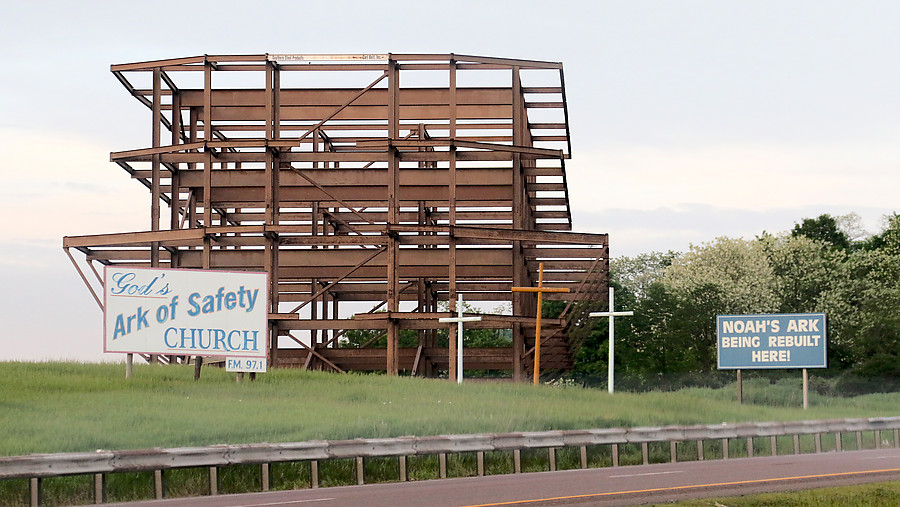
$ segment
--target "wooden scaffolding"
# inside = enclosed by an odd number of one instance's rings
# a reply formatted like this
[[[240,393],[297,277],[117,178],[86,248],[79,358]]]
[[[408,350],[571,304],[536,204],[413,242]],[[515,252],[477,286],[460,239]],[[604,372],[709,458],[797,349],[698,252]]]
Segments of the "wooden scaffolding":
[[[565,165],[571,151],[563,71],[561,63],[449,54],[280,55],[264,54],[192,57],[110,66],[113,74],[137,100],[150,109],[150,147],[112,153],[109,159],[150,190],[150,230],[125,233],[64,237],[64,250],[78,249],[95,275],[94,264],[265,271],[269,273],[269,360],[271,365],[433,375],[455,369],[455,346],[437,347],[438,318],[454,312],[458,293],[470,302],[511,302],[511,315],[489,315],[467,327],[511,329],[512,342],[509,347],[465,348],[465,369],[512,371],[515,378],[524,381],[533,364],[535,305],[533,294],[511,292],[511,287],[535,284],[539,262],[544,264],[543,285],[569,288],[571,292],[548,294],[546,299],[605,302],[608,283],[608,235],[572,232]],[[544,320],[541,365],[548,370],[564,370],[572,365],[566,317]],[[386,332],[386,348],[339,346],[348,329]],[[398,347],[401,329],[417,330],[418,347]],[[97,300],[96,281],[69,255]]]

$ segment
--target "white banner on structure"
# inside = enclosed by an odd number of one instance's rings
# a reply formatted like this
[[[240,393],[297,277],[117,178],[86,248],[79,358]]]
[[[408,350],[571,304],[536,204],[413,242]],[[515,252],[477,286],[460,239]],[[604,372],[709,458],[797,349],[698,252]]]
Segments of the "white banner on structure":
[[[104,352],[111,352],[263,358],[267,357],[267,274],[259,272],[240,272],[122,267],[106,266],[104,273]]]

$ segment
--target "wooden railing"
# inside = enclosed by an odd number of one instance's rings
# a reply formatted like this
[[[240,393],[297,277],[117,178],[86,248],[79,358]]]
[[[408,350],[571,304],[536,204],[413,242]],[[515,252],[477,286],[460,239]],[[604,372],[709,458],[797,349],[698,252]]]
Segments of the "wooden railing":
[[[623,428],[493,434],[451,435],[269,444],[225,445],[180,448],[27,455],[0,458],[0,479],[30,479],[32,505],[41,505],[41,481],[45,478],[74,475],[94,475],[95,503],[102,503],[106,496],[106,474],[126,472],[154,471],[156,498],[165,497],[163,474],[166,469],[206,467],[209,475],[209,494],[218,494],[218,468],[234,465],[260,465],[262,491],[269,490],[269,464],[305,461],[311,464],[311,487],[319,487],[318,462],[322,460],[356,459],[356,483],[364,484],[363,463],[365,458],[398,457],[398,480],[407,481],[407,456],[439,455],[440,478],[447,477],[447,455],[457,453],[477,453],[478,475],[484,475],[484,452],[513,451],[514,473],[521,472],[521,450],[546,449],[550,471],[556,470],[556,450],[565,447],[580,448],[580,467],[588,468],[587,449],[591,446],[611,446],[612,466],[619,466],[619,445],[640,444],[643,464],[650,463],[648,444],[668,442],[671,462],[677,461],[677,445],[687,442],[697,442],[697,459],[705,460],[703,441],[721,441],[721,458],[729,459],[729,443],[734,440],[746,440],[746,456],[754,456],[754,439],[768,438],[771,448],[768,454],[777,455],[776,437],[793,436],[793,453],[800,453],[800,435],[814,435],[815,452],[822,452],[822,435],[834,435],[834,451],[843,451],[843,434],[856,433],[855,450],[863,447],[863,432],[874,432],[875,448],[882,446],[888,433],[890,447],[900,447],[900,417],[684,426]]]

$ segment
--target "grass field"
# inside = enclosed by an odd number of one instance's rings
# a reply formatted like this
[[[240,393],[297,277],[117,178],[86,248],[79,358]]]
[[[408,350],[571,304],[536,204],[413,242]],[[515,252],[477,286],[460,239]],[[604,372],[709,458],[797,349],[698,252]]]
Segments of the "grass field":
[[[799,410],[800,382],[745,383],[745,390],[753,403],[735,404],[733,390],[688,389],[675,392],[607,394],[604,390],[505,383],[467,382],[460,386],[446,381],[386,377],[382,375],[342,375],[281,369],[260,375],[255,382],[236,383],[234,375],[215,368],[206,368],[200,381],[192,381],[192,366],[136,366],[134,378],[126,381],[122,364],[0,363],[0,455],[204,445],[445,434],[754,421],[768,421],[897,415],[900,394],[883,394],[846,398],[823,398],[810,393],[810,410]]]
[[[900,482],[888,482],[845,487],[826,488],[786,493],[774,493],[736,497],[716,497],[673,503],[663,504],[669,507],[894,507],[900,504]]]
[[[382,375],[342,375],[281,369],[260,375],[255,382],[235,383],[235,376],[216,368],[206,368],[200,381],[193,381],[193,366],[136,366],[134,379],[125,380],[123,364],[0,363],[0,455],[123,449],[377,437],[684,424],[887,416],[896,414],[900,394],[867,395],[854,398],[825,398],[810,392],[810,410],[800,410],[800,380],[782,380],[774,384],[761,379],[745,382],[745,405],[735,403],[733,389],[687,389],[675,392],[625,393],[607,394],[606,390],[469,381],[460,386],[447,381],[386,377]],[[45,505],[92,504],[91,476],[51,478],[44,483]],[[152,499],[152,472],[110,475],[110,500]],[[204,469],[184,469],[167,472],[168,494],[173,497],[202,495],[206,486]],[[289,463],[272,465],[273,490],[309,487],[309,463]],[[220,474],[221,492],[259,491],[259,473],[252,467],[225,467]],[[353,460],[333,460],[321,464],[322,486],[354,483]],[[27,480],[0,481],[0,505],[27,505]],[[395,479],[397,460],[375,458],[366,462],[367,483]],[[437,478],[436,456],[410,457],[409,472],[411,481]],[[463,453],[449,457],[448,476],[472,476],[475,472],[474,453]],[[823,505],[897,505],[899,485],[867,492],[873,503],[835,503]],[[512,472],[512,454],[499,452],[486,455],[487,474]],[[545,452],[523,453],[523,471],[546,470]],[[609,450],[601,446],[589,452],[589,466],[611,466]],[[558,452],[559,469],[579,467],[576,450],[565,448]],[[639,445],[620,448],[622,464],[640,463]],[[821,505],[815,500],[802,500],[798,503],[729,503],[722,505]],[[666,461],[668,448],[651,449],[651,461]],[[697,454],[688,442],[678,450],[688,459]],[[712,457],[721,452],[714,441],[706,448]],[[791,443],[786,438],[784,452],[790,452]],[[895,500],[880,503],[878,497]],[[684,505],[716,505],[708,502]]]

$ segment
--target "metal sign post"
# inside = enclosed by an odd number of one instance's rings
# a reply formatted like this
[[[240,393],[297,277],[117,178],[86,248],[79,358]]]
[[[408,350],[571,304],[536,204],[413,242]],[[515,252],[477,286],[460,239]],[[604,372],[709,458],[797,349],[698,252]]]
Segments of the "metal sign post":
[[[609,286],[609,311],[605,312],[591,312],[588,317],[609,317],[609,347],[608,370],[608,392],[613,394],[614,390],[614,317],[619,316],[633,316],[633,311],[614,311],[614,288]]]
[[[439,318],[439,322],[446,323],[457,323],[457,383],[461,385],[463,378],[463,322],[474,322],[481,321],[482,317],[478,316],[470,317],[463,317],[463,295],[458,293],[457,308],[457,317]],[[452,361],[453,357],[448,359]]]

